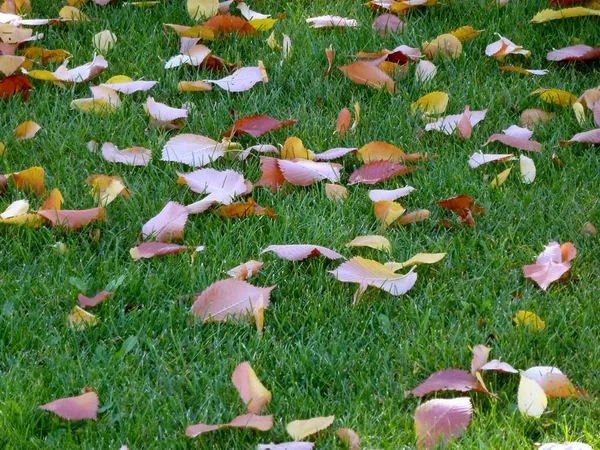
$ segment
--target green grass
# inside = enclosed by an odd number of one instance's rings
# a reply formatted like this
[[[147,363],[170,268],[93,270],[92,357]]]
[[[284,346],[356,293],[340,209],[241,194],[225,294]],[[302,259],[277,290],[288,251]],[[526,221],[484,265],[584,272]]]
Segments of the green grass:
[[[84,179],[95,172],[121,176],[133,195],[129,201],[119,198],[107,207],[108,221],[75,232],[2,226],[0,239],[0,449],[116,449],[126,443],[130,449],[156,448],[251,449],[258,443],[289,441],[284,425],[293,420],[335,414],[335,425],[318,436],[316,449],[343,449],[333,430],[348,426],[359,432],[365,449],[414,448],[413,414],[420,401],[402,395],[438,369],[469,367],[470,347],[480,343],[493,347],[492,355],[523,369],[536,365],[555,365],[593,395],[590,400],[552,400],[542,420],[524,419],[516,408],[517,376],[487,374],[486,380],[499,399],[471,393],[476,411],[465,435],[450,447],[465,449],[532,448],[534,442],[577,440],[599,447],[600,404],[594,394],[600,389],[598,238],[579,234],[585,222],[599,223],[600,166],[597,149],[580,145],[559,149],[558,142],[594,125],[579,126],[571,109],[545,105],[529,93],[540,87],[560,88],[578,94],[600,84],[599,63],[573,64],[547,63],[546,52],[579,42],[600,46],[599,18],[570,19],[532,26],[528,21],[547,1],[515,0],[504,8],[489,7],[488,0],[441,0],[439,5],[409,13],[405,33],[381,39],[370,27],[376,14],[357,1],[255,1],[249,6],[264,13],[289,15],[273,29],[291,36],[294,55],[280,65],[281,55],[266,46],[267,32],[250,39],[229,38],[208,43],[214,54],[250,66],[263,59],[271,81],[237,95],[216,88],[208,93],[177,93],[177,81],[210,78],[210,74],[194,68],[164,71],[164,62],[179,51],[178,37],[163,33],[162,22],[192,25],[182,1],[163,0],[156,8],[136,9],[119,5],[86,5],[83,10],[97,21],[43,27],[45,48],[64,48],[73,54],[72,66],[92,60],[92,35],[109,27],[120,40],[108,55],[109,69],[90,83],[63,88],[37,80],[28,103],[14,98],[1,106],[0,139],[8,148],[0,160],[0,174],[40,165],[46,169],[46,188],[59,187],[70,210],[95,206]],[[135,262],[128,252],[139,240],[141,226],[170,200],[191,203],[201,197],[176,184],[176,173],[190,168],[159,161],[161,147],[173,134],[150,128],[142,106],[147,94],[122,95],[123,107],[111,116],[86,115],[69,109],[71,100],[89,96],[89,87],[118,74],[161,82],[148,94],[175,107],[190,102],[194,107],[183,131],[219,138],[231,125],[230,109],[242,116],[263,113],[281,119],[298,118],[297,125],[259,139],[240,137],[241,144],[280,143],[294,134],[317,153],[340,144],[332,133],[339,110],[360,101],[362,116],[357,132],[346,137],[343,145],[359,147],[373,140],[388,141],[410,152],[426,152],[440,155],[408,176],[379,184],[378,189],[411,185],[419,189],[401,202],[407,209],[430,208],[431,221],[381,232],[393,242],[391,256],[370,249],[346,249],[344,244],[359,235],[380,233],[365,186],[349,186],[350,198],[340,206],[327,200],[322,183],[306,188],[286,186],[276,194],[259,187],[252,193],[258,204],[274,208],[278,216],[223,220],[212,212],[190,217],[183,243],[207,246],[192,265],[189,254]],[[249,281],[261,287],[275,284],[262,338],[250,324],[192,324],[188,294],[199,293],[239,263],[258,258],[265,246],[286,243],[311,243],[383,261],[402,261],[419,252],[449,252],[439,265],[419,268],[416,288],[398,299],[373,288],[356,308],[351,306],[354,285],[339,283],[329,272],[339,264],[319,257],[294,264],[265,253],[263,270]],[[325,81],[325,48],[334,45],[337,66],[351,61],[348,55],[406,44],[413,47],[464,24],[487,31],[464,46],[464,54],[456,61],[437,60],[438,74],[426,88],[415,82],[413,72],[397,82],[400,92],[394,96],[352,83],[337,70]],[[534,185],[521,184],[516,168],[504,186],[491,191],[483,174],[494,176],[507,166],[502,163],[471,171],[466,161],[492,134],[518,122],[521,110],[537,106],[556,113],[551,123],[535,130],[534,138],[544,144],[543,152],[531,155],[539,173]],[[191,440],[183,432],[192,423],[224,423],[245,410],[229,380],[234,367],[247,359],[274,397],[266,412],[275,415],[272,431],[223,430]],[[467,141],[437,133],[422,134],[423,121],[409,112],[410,103],[434,89],[450,93],[449,114],[460,113],[467,103],[474,109],[490,108],[488,115]],[[549,240],[572,241],[579,251],[569,283],[554,285],[545,293],[523,278],[521,267],[530,263]],[[97,390],[102,408],[97,421],[67,422],[37,408],[39,404],[78,394],[85,385]],[[115,295],[94,310],[100,324],[77,333],[65,325],[82,283],[90,295],[123,276]],[[498,71],[496,61],[482,55],[486,45],[496,40],[495,31],[532,51],[531,58],[509,57],[507,63],[551,70],[545,78]],[[474,228],[434,229],[441,218],[452,218],[434,202],[458,194],[470,194],[487,211]],[[91,139],[120,147],[143,146],[153,150],[154,161],[144,169],[109,163],[85,149]],[[358,29],[310,30],[303,20],[324,13],[357,18]],[[541,333],[515,327],[511,319],[519,308],[535,312],[547,322]],[[260,174],[258,156],[243,162],[221,159],[210,167],[236,169],[255,182]],[[12,134],[18,123],[32,119],[44,127],[35,139],[18,143]],[[34,2],[35,17],[56,17],[60,1]],[[42,202],[12,188],[0,198],[0,211],[17,199],[28,198],[36,209]],[[345,177],[361,164],[353,155],[343,159]],[[118,354],[125,340],[136,335],[138,343],[130,352]],[[503,153],[508,149],[493,143],[483,151]],[[62,241],[68,250],[60,255],[51,246]],[[565,165],[559,169],[551,160],[555,151]]]

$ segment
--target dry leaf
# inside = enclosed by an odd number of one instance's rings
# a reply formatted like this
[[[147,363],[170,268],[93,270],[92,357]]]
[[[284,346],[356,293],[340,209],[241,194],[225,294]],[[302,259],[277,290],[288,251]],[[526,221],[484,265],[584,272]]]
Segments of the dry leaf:
[[[413,102],[410,107],[412,113],[414,114],[417,109],[421,111],[423,114],[430,115],[437,115],[445,113],[449,98],[448,93],[436,91],[426,95]]]
[[[536,331],[541,331],[545,329],[545,322],[538,316],[534,313],[522,310],[519,310],[516,314],[513,320],[516,324],[520,326],[529,327]]]
[[[569,145],[573,143],[599,144],[600,144],[600,128],[594,129],[589,131],[576,134],[567,141],[561,141],[560,144],[561,146],[565,146]]]
[[[481,366],[480,370],[483,371],[489,370],[494,371],[509,373],[519,373],[519,371],[515,369],[509,364],[505,362],[502,362],[498,360],[493,360]]]
[[[360,443],[360,439],[358,435],[353,429],[346,428],[336,430],[336,435],[347,445],[349,450],[360,450],[361,448]]]
[[[265,416],[261,416],[250,414],[246,414],[234,418],[229,424],[209,425],[203,424],[189,425],[186,429],[186,436],[192,438],[196,437],[203,433],[215,431],[222,428],[250,428],[262,431],[267,431],[271,429],[273,425],[273,420],[271,415]]]
[[[417,167],[411,166],[406,166],[387,161],[380,161],[363,165],[363,166],[350,175],[349,184],[362,183],[372,185],[392,178],[397,176],[404,175],[417,170]]]
[[[78,301],[81,307],[92,307],[96,306],[105,300],[114,293],[108,291],[102,290],[104,291],[99,292],[92,297],[86,297],[85,295],[81,294],[78,295]]]
[[[512,168],[509,167],[509,168],[503,171],[496,176],[490,183],[490,188],[497,188],[504,184],[511,172]]]
[[[410,186],[405,186],[405,187],[392,190],[370,190],[368,193],[370,199],[375,202],[385,200],[392,201],[398,198],[403,197],[408,195],[417,189]]]
[[[581,7],[574,7],[570,8],[566,8],[557,10],[553,10],[547,9],[542,11],[538,13],[531,19],[530,23],[542,23],[554,20],[566,18],[582,17],[587,16],[600,16],[600,10],[593,9]]]
[[[98,33],[93,37],[92,41],[94,46],[96,50],[102,54],[106,54],[110,50],[116,45],[117,39],[116,35],[109,30],[105,30]]]
[[[143,225],[142,232],[144,238],[153,237],[158,241],[165,242],[172,240],[181,240],[183,237],[184,228],[187,222],[189,213],[187,208],[177,202],[169,201],[166,205],[158,214]]]
[[[390,241],[386,238],[382,236],[376,235],[368,235],[366,236],[360,236],[355,238],[351,241],[346,244],[346,247],[368,247],[379,250],[383,250],[391,253],[391,246]]]
[[[233,278],[241,280],[245,280],[250,277],[257,274],[262,267],[264,263],[259,261],[254,260],[250,260],[235,267],[226,273]]]
[[[463,117],[463,114],[457,114],[443,117],[434,122],[426,124],[425,129],[427,131],[434,130],[443,132],[444,134],[451,135]],[[479,111],[469,111],[465,113],[468,117],[472,128],[484,119],[488,110],[486,109]]]
[[[259,137],[269,133],[292,125],[298,122],[296,119],[290,119],[283,122],[265,115],[255,115],[246,117],[236,120],[232,127],[223,134],[227,137],[231,137],[238,135],[248,134],[254,137]]]
[[[77,229],[94,222],[101,221],[105,221],[105,207],[103,207],[84,210],[42,210],[38,211],[38,214],[46,219],[55,227],[70,229]]]
[[[533,160],[523,155],[520,155],[520,166],[521,178],[522,182],[526,184],[530,184],[534,182],[536,175],[536,168]]]
[[[26,76],[22,75],[11,75],[0,80],[0,99],[6,101],[15,95],[21,93],[23,101],[28,99],[29,95],[29,91],[33,86]]]
[[[522,371],[518,392],[518,408],[523,415],[538,418],[543,414],[547,406],[547,397],[540,385],[535,381],[526,376]]]
[[[422,46],[425,54],[428,58],[432,59],[440,55],[450,59],[455,59],[459,58],[462,52],[462,42],[452,34],[442,34],[430,42],[424,42]]]
[[[450,34],[451,34],[462,42],[470,41],[478,36],[486,30],[476,30],[470,26],[464,26],[451,31]]]
[[[31,121],[26,121],[19,125],[15,130],[14,134],[18,141],[31,139],[35,136],[42,127],[35,122]]]
[[[375,217],[381,222],[383,227],[385,228],[391,224],[403,214],[406,210],[398,203],[391,201],[385,200],[374,202],[373,208]]]
[[[140,91],[146,91],[150,89],[159,83],[156,81],[149,81],[139,80],[135,81],[127,76],[119,75],[118,76],[112,77],[104,83],[100,84],[100,86],[109,88],[115,91],[125,94],[131,94]]]
[[[219,80],[202,80],[205,82],[215,84],[226,91],[233,92],[243,92],[250,89],[259,82],[267,83],[268,79],[264,67],[259,61],[259,66],[255,67],[244,67],[236,71],[231,75]]]
[[[473,355],[471,363],[471,374],[475,377],[476,372],[480,371],[483,366],[488,362],[488,359],[491,348],[485,346],[480,344],[473,347]]]
[[[355,83],[369,86],[379,90],[385,88],[390,93],[396,93],[397,91],[395,84],[392,78],[370,61],[357,61],[347,65],[338,67],[338,69],[342,72]]]
[[[32,192],[42,197],[46,192],[44,184],[45,172],[42,167],[33,167],[19,172],[14,172],[6,177],[12,176],[14,182],[17,189],[21,189],[27,192]]]
[[[475,376],[463,370],[457,369],[447,369],[433,373],[430,377],[415,388],[411,390],[405,391],[404,395],[408,398],[411,394],[415,397],[421,397],[435,392],[448,390],[464,392],[475,390],[485,392],[485,391]]]
[[[187,9],[190,16],[195,20],[199,20],[203,18],[210,18],[214,16],[218,13],[219,7],[219,0],[187,0]]]
[[[341,203],[345,199],[348,197],[348,190],[343,186],[335,184],[325,184],[325,191],[327,198]]]
[[[442,260],[446,255],[446,253],[418,253],[412,257],[408,260],[402,263],[390,262],[384,264],[386,267],[395,272],[398,270],[416,265],[423,264],[434,264]]]
[[[114,144],[107,142],[102,145],[101,150],[101,154],[106,161],[128,165],[137,166],[145,166],[150,163],[152,156],[151,150],[141,147],[136,147],[119,150]]]
[[[340,112],[337,119],[335,133],[339,134],[339,138],[343,138],[347,132],[351,124],[351,113],[347,108],[343,108]]]
[[[494,57],[501,61],[509,54],[518,54],[526,56],[530,56],[531,52],[518,45],[513,43],[513,42],[497,33],[496,34],[500,39],[493,43],[488,45],[485,50],[485,54],[488,56]]]
[[[68,322],[70,327],[78,331],[83,330],[89,326],[93,326],[97,324],[97,319],[93,314],[89,313],[78,306],[74,306],[74,309],[68,317]]]
[[[554,115],[538,109],[526,109],[521,113],[520,120],[521,125],[533,128],[535,126],[541,124],[546,124]]]
[[[271,400],[272,396],[271,392],[266,389],[260,381],[248,362],[244,362],[237,366],[232,375],[232,382],[238,391],[243,402],[247,405],[248,413],[255,414],[259,414]]]
[[[295,245],[270,245],[260,253],[271,252],[269,251],[275,252],[280,258],[292,261],[300,261],[309,258],[321,256],[324,256],[329,259],[343,259],[344,257],[338,253],[328,248],[316,245],[297,244]]]
[[[96,420],[99,403],[99,399],[95,391],[90,391],[79,396],[62,398],[40,406],[39,408],[43,410],[50,411],[62,418],[68,420],[80,420],[89,419]]]
[[[292,160],[298,159],[309,160],[314,160],[314,154],[309,150],[304,147],[302,140],[296,137],[291,137],[286,140],[282,149],[281,150],[280,155],[283,159]]]
[[[222,206],[216,211],[221,217],[236,218],[267,215],[274,220],[276,219],[276,215],[273,209],[262,207],[256,203],[251,197],[245,202],[238,202],[228,205]]]
[[[342,17],[338,16],[326,15],[306,19],[306,23],[312,26],[312,28],[336,27],[357,27],[358,24],[356,20]]]
[[[466,397],[460,397],[451,399],[436,399],[425,402],[416,409],[415,414],[415,426],[417,438],[417,449],[433,449],[437,448],[444,443],[462,435],[470,423],[473,409],[470,398]]]
[[[535,264],[523,266],[524,277],[533,279],[540,288],[545,291],[551,283],[558,280],[571,269],[571,260],[575,258],[577,253],[575,247],[570,242],[560,245],[556,242],[552,242],[545,247],[543,252],[538,255]]]
[[[492,142],[500,142],[506,145],[520,150],[531,151],[539,151],[542,149],[542,145],[538,142],[530,140],[533,134],[533,132],[526,128],[522,128],[512,124],[508,129],[503,130],[503,134],[493,134],[484,145],[487,145]]]
[[[436,75],[437,71],[436,65],[431,62],[423,60],[418,62],[415,75],[417,80],[424,83],[430,81]]]
[[[194,167],[201,167],[210,163],[225,155],[225,145],[207,137],[193,134],[180,134],[168,140],[163,148],[161,159],[162,161],[177,162],[185,164]]]
[[[71,57],[71,54],[64,50],[60,49],[53,50],[36,47],[29,47],[20,51],[22,55],[29,59],[34,60],[38,60],[43,65],[47,65],[51,63],[62,63],[66,59]]]
[[[130,249],[130,256],[135,260],[166,256],[181,253],[190,250],[196,250],[194,252],[203,251],[205,247],[189,247],[170,243],[154,242],[147,242]]]
[[[556,49],[548,53],[546,58],[550,61],[579,61],[590,60],[600,58],[600,47],[591,47],[586,45],[581,44],[567,47],[556,50]]]
[[[541,88],[532,92],[530,95],[538,94],[542,100],[548,103],[554,104],[562,106],[570,106],[577,101],[577,97],[570,93],[559,89],[553,89]]]
[[[381,37],[385,37],[387,33],[398,33],[404,31],[405,25],[397,16],[390,14],[384,14],[377,17],[373,23],[372,27]]]
[[[305,420],[297,420],[289,423],[286,428],[288,433],[293,439],[298,440],[303,439],[329,427],[335,421],[335,416],[328,416],[326,417],[318,417]]]

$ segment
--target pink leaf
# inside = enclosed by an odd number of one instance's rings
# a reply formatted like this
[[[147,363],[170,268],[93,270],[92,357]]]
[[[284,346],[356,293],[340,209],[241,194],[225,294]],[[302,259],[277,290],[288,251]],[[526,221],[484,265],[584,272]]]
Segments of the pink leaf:
[[[327,161],[340,158],[350,153],[355,152],[359,149],[355,148],[332,148],[322,153],[316,154],[315,153],[314,157],[316,161]]]
[[[147,166],[151,160],[152,156],[151,150],[141,147],[136,147],[120,150],[113,144],[109,142],[102,145],[101,152],[103,157],[106,161],[136,166]]]
[[[48,220],[55,227],[64,227],[68,229],[77,229],[94,222],[105,220],[105,208],[103,207],[84,210],[42,210],[38,211],[38,214]]]
[[[271,251],[276,253],[280,258],[289,260],[290,261],[300,261],[307,258],[320,256],[324,256],[329,259],[341,259],[344,257],[336,252],[325,247],[314,245],[271,245],[260,253],[263,253]]]
[[[99,85],[105,87],[106,87],[125,94],[131,94],[140,91],[147,91],[159,83],[156,81],[149,81],[140,80],[136,81],[117,83],[104,83]]]
[[[266,186],[271,189],[273,193],[277,192],[278,188],[283,185],[285,179],[279,167],[278,159],[270,157],[264,157],[260,156],[260,161],[262,173],[260,180],[256,182],[256,186]]]
[[[533,132],[526,128],[523,128],[513,125],[505,130],[503,134],[493,134],[484,145],[486,145],[492,142],[499,142],[517,149],[528,151],[541,151],[542,145],[538,142],[529,140],[532,136]]]
[[[567,47],[552,51],[547,54],[547,60],[552,61],[579,61],[600,58],[600,48],[580,44],[568,47]]]
[[[600,144],[600,128],[576,134],[567,141],[561,141],[560,144],[561,146],[565,146],[575,142],[579,143],[594,144]],[[596,113],[597,106],[595,106],[595,110],[594,114],[596,120],[598,113]],[[600,104],[600,100],[594,104],[596,105]]]
[[[507,161],[514,160],[514,155],[510,154],[492,154],[474,153],[470,158],[468,162],[469,166],[474,169],[491,162],[503,162]]]
[[[514,369],[511,365],[505,362],[502,362],[498,360],[492,360],[487,363],[480,368],[480,370],[484,371],[488,370],[509,373],[518,373],[518,370]]]
[[[142,232],[145,239],[152,236],[158,241],[165,242],[171,240],[182,240],[184,228],[187,222],[189,213],[186,207],[176,202],[170,201],[161,211],[160,213],[151,219],[142,227]]]
[[[483,345],[476,345],[473,349],[473,355],[471,363],[471,373],[474,377],[477,371],[481,370],[481,367],[487,363],[489,355],[491,349]]]
[[[403,32],[405,24],[396,16],[391,14],[383,14],[375,19],[372,26],[373,30],[379,33],[380,36],[384,37],[388,33]]]
[[[546,246],[544,250],[537,258],[535,264],[531,265],[526,265],[523,267],[524,277],[533,279],[544,292],[551,283],[558,280],[571,269],[571,265],[570,261],[576,257],[577,252],[572,243],[566,243],[561,246],[557,242],[552,242]]]
[[[470,138],[472,134],[472,126],[471,122],[469,118],[470,109],[468,105],[467,105],[463,114],[460,120],[457,125],[458,129],[458,135],[460,139],[466,140]]]
[[[269,305],[270,293],[276,286],[265,288],[256,287],[244,281],[233,279],[226,279],[215,282],[207,288],[200,294],[195,297],[195,301],[191,309],[192,314],[199,317],[205,322],[212,320],[217,321],[225,321],[230,317],[238,319],[248,315],[252,315],[260,308],[266,309]]]
[[[108,63],[103,56],[98,55],[89,63],[69,70],[66,67],[68,60],[53,73],[55,77],[64,82],[79,83],[87,81],[98,75],[108,67]]]
[[[257,446],[257,450],[313,450],[315,444],[310,442],[286,442],[288,443],[274,444],[260,444]],[[592,450],[591,448],[588,450]]]
[[[417,167],[410,167],[388,161],[379,161],[377,162],[369,163],[362,166],[350,175],[349,184],[363,183],[372,185],[392,178],[400,175],[404,175],[417,170]]]
[[[80,306],[85,307],[93,307],[99,304],[112,295],[114,293],[107,291],[103,290],[94,296],[90,298],[82,294],[78,294],[78,299]]]
[[[249,413],[258,414],[264,409],[265,405],[271,401],[272,397],[271,393],[263,386],[248,362],[243,362],[237,366],[232,375],[232,382],[238,391],[241,399],[247,406]]]
[[[480,382],[472,375],[464,370],[456,369],[447,369],[433,373],[429,378],[412,390],[406,391],[405,396],[410,396],[411,394],[416,397],[421,397],[435,392],[449,390],[465,392],[473,390],[481,390]]]
[[[62,418],[68,420],[78,420],[89,419],[96,420],[99,401],[97,394],[92,391],[79,396],[62,398],[40,406],[40,409],[50,411]]]
[[[147,242],[135,247],[130,250],[131,257],[135,260],[143,258],[148,259],[146,258],[161,257],[181,253],[194,248],[175,244],[158,242]],[[196,247],[195,251],[201,251],[204,247]]]
[[[267,431],[271,429],[273,425],[273,420],[271,415],[265,416],[261,416],[250,414],[246,414],[234,418],[229,424],[213,425],[199,424],[195,425],[191,425],[186,428],[186,436],[193,438],[203,433],[214,431],[223,428],[250,428],[262,431]]]
[[[285,180],[289,183],[296,186],[311,186],[314,182],[327,179],[334,183],[340,181],[340,169],[343,167],[339,164],[331,163],[322,163],[306,160],[291,160],[278,160],[279,168]]]
[[[325,15],[306,19],[306,23],[310,24],[313,28],[336,27],[357,27],[357,21],[353,19],[346,18],[338,16],[329,15]]]
[[[165,122],[169,122],[177,119],[184,118],[188,118],[188,112],[186,108],[181,109],[173,108],[168,106],[162,103],[156,102],[153,97],[148,97],[146,104],[147,109],[150,116],[154,119],[158,121]]]
[[[236,279],[245,280],[250,277],[257,274],[260,269],[263,267],[263,262],[252,260],[246,262],[235,267],[227,272],[227,274]]]
[[[216,160],[225,154],[225,145],[207,137],[193,134],[180,134],[170,139],[165,145],[162,151],[161,161],[178,162],[195,167],[200,167]]]
[[[452,399],[437,399],[431,400],[419,406],[415,412],[415,425],[417,437],[417,448],[422,449],[432,449],[436,448],[441,444],[463,434],[470,423],[473,410],[471,400],[467,397],[461,397]]]

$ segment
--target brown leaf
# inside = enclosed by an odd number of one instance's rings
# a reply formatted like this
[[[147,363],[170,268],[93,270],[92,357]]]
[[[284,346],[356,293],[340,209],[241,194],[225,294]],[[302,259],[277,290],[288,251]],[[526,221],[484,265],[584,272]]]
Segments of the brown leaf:
[[[338,67],[343,73],[355,83],[369,86],[379,90],[385,88],[388,92],[393,94],[397,92],[393,79],[388,75],[377,67],[372,62],[366,61],[357,61],[344,66]]]
[[[460,213],[466,210],[472,210],[476,214],[485,213],[485,210],[476,205],[474,200],[470,196],[464,195],[459,195],[448,199],[436,202],[437,204],[450,211]]]
[[[394,225],[405,225],[409,224],[423,221],[429,219],[430,215],[430,211],[425,209],[419,209],[403,215],[398,221],[396,221]]]
[[[326,55],[328,60],[328,69],[325,75],[325,78],[329,78],[333,67],[335,55],[335,51],[331,46],[325,50]]]
[[[218,15],[203,23],[203,26],[213,30],[216,36],[221,36],[233,34],[241,36],[257,35],[255,28],[247,21],[241,17],[228,15]]]
[[[259,137],[269,133],[292,125],[298,122],[296,119],[290,119],[283,122],[265,115],[255,115],[238,119],[230,129],[224,133],[224,137],[231,137],[238,135],[248,134],[254,137]]]
[[[346,428],[336,430],[336,435],[347,445],[349,450],[360,450],[361,448],[360,443],[360,439],[358,435],[353,429]]]
[[[261,156],[260,161],[262,173],[261,178],[254,184],[257,186],[266,186],[271,189],[273,193],[277,192],[278,188],[284,184],[285,179],[278,165],[278,159],[270,157],[265,157]]]
[[[273,209],[262,207],[255,203],[251,197],[245,202],[238,202],[222,206],[216,211],[221,217],[236,218],[267,215],[274,220],[276,219],[276,215]]]
[[[337,119],[335,133],[338,133],[341,140],[345,135],[350,127],[351,121],[351,113],[347,108],[343,108],[340,112]]]
[[[554,115],[538,109],[525,109],[521,114],[520,118],[520,122],[522,126],[533,127],[540,124],[546,124]]]

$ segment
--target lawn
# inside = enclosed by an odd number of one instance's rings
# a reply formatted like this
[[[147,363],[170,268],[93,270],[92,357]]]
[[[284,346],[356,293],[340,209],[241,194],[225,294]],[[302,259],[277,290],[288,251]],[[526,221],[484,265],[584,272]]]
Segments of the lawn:
[[[501,9],[487,0],[441,0],[438,5],[414,10],[402,18],[407,28],[382,38],[370,27],[377,14],[359,1],[249,1],[250,8],[270,15],[287,14],[272,28],[281,43],[282,32],[290,36],[293,52],[287,60],[265,43],[270,31],[246,38],[231,36],[206,43],[217,56],[250,67],[263,60],[270,80],[237,95],[215,87],[209,92],[177,92],[178,81],[224,77],[193,66],[164,70],[165,61],[179,52],[179,37],[164,31],[162,23],[193,25],[182,0],[162,0],[152,8],[87,4],[82,9],[93,21],[37,27],[45,34],[39,46],[70,51],[73,67],[93,60],[92,36],[109,28],[119,40],[106,57],[109,69],[90,82],[63,87],[37,79],[27,102],[16,96],[1,104],[0,139],[7,147],[0,159],[0,173],[8,174],[34,166],[45,168],[47,189],[60,188],[68,209],[89,209],[96,205],[84,180],[92,174],[120,175],[131,194],[129,201],[120,197],[106,207],[107,220],[72,232],[55,228],[0,225],[0,448],[11,449],[148,449],[252,449],[259,443],[291,441],[285,426],[293,420],[335,414],[335,425],[317,435],[315,449],[346,448],[335,435],[336,428],[353,428],[366,449],[415,448],[414,413],[418,405],[433,397],[471,396],[475,412],[466,433],[448,447],[466,449],[525,449],[537,442],[581,441],[600,448],[600,380],[599,238],[580,233],[587,221],[599,225],[600,159],[595,146],[559,147],[559,141],[594,127],[590,114],[581,126],[571,108],[545,104],[530,92],[542,87],[562,89],[577,94],[600,85],[600,67],[597,61],[567,64],[545,60],[550,50],[580,43],[600,46],[600,18],[591,16],[530,25],[529,20],[549,3],[544,0],[513,0]],[[232,111],[239,117],[263,113],[281,120],[296,118],[298,123],[260,138],[239,136],[240,145],[278,144],[295,135],[317,154],[333,147],[361,147],[374,139],[437,157],[417,163],[418,171],[377,184],[377,190],[413,186],[417,190],[399,201],[407,210],[430,209],[430,220],[382,230],[367,194],[373,186],[353,184],[343,204],[327,199],[323,181],[308,187],[285,185],[276,193],[256,186],[251,195],[259,205],[275,209],[276,221],[267,216],[226,219],[210,211],[189,217],[182,244],[206,247],[192,258],[190,253],[133,261],[128,250],[141,242],[141,227],[170,201],[191,204],[202,197],[177,183],[177,173],[193,171],[188,165],[159,161],[164,142],[179,133],[193,133],[219,140],[233,123]],[[469,368],[472,347],[480,343],[492,348],[491,356],[517,367],[558,366],[590,399],[550,399],[548,409],[540,419],[523,417],[517,407],[518,375],[487,372],[484,380],[497,399],[481,393],[440,392],[419,400],[403,395],[439,369]],[[414,47],[465,24],[486,32],[465,45],[458,60],[436,59],[437,74],[427,85],[416,81],[413,67],[406,78],[397,78],[397,95],[355,84],[335,68],[327,80],[325,48],[334,47],[337,67],[354,61],[349,55],[407,44]],[[319,244],[349,257],[357,255],[383,262],[406,260],[418,252],[448,254],[439,264],[418,266],[416,287],[401,297],[370,287],[357,306],[351,305],[356,285],[338,281],[331,273],[341,262],[319,257],[293,263],[260,251],[273,244]],[[251,322],[202,324],[190,315],[193,294],[228,276],[226,271],[250,259],[262,259],[265,267],[248,282],[273,289],[262,337]],[[521,183],[517,163],[495,163],[473,170],[466,163],[473,152],[521,154],[498,143],[483,147],[488,137],[518,122],[525,108],[542,108],[555,114],[546,126],[535,127],[534,139],[544,144],[541,153],[526,153],[538,167],[534,184]],[[230,380],[234,368],[247,360],[274,397],[264,412],[275,416],[271,431],[223,430],[189,439],[184,428],[195,423],[225,423],[246,410]],[[490,109],[469,140],[424,130],[422,115],[410,113],[410,104],[431,91],[445,91],[451,96],[446,114],[460,114],[468,103],[472,110]],[[150,91],[121,96],[123,105],[111,115],[86,114],[69,108],[72,100],[89,96],[89,88],[119,74],[160,82]],[[531,264],[549,241],[573,242],[578,251],[568,281],[553,284],[546,293],[523,276],[522,265]],[[78,395],[86,385],[97,392],[101,403],[97,421],[66,421],[37,407],[58,398]],[[532,51],[531,57],[509,55],[506,63],[550,72],[542,77],[500,71],[496,60],[484,55],[486,46],[497,39],[496,32]],[[119,284],[113,296],[92,310],[99,323],[80,331],[69,327],[66,320],[80,293],[92,295],[110,283]],[[148,95],[175,108],[187,103],[190,113],[182,131],[151,128],[143,105]],[[139,146],[153,150],[153,162],[142,168],[108,162],[85,147],[90,140],[123,148]],[[461,194],[468,194],[486,211],[473,227],[461,225],[435,202]],[[259,156],[255,152],[245,162],[225,157],[208,165],[219,170],[234,169],[255,183],[261,175]],[[304,20],[327,13],[357,19],[358,28],[311,29]],[[378,233],[392,241],[391,255],[374,249],[344,247],[354,237]],[[360,123],[342,139],[333,133],[339,110],[361,106]],[[543,332],[516,326],[512,319],[518,310],[533,311],[547,323]],[[35,210],[44,200],[10,186],[0,199],[0,211],[16,200],[28,199]],[[32,17],[56,17],[62,2],[33,0]],[[16,141],[15,127],[29,119],[43,126],[33,140]],[[343,158],[342,185],[361,163],[352,153]],[[492,177],[513,164],[513,173],[500,188],[489,188]],[[450,230],[439,225],[442,218],[455,224]]]

